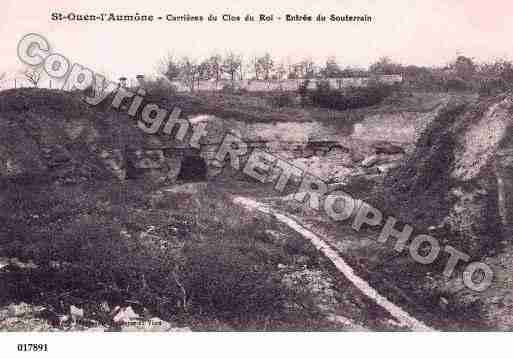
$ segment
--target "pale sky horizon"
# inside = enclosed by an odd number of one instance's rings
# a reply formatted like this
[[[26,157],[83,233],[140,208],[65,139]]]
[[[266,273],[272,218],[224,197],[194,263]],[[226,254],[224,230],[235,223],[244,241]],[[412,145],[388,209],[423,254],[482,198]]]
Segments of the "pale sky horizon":
[[[215,51],[223,52],[229,49],[242,53],[248,57],[268,51],[275,57],[297,59],[308,57],[320,62],[331,56],[336,57],[341,66],[367,66],[384,55],[404,64],[430,65],[444,65],[454,59],[458,52],[484,62],[498,58],[513,59],[511,41],[513,22],[508,21],[508,15],[513,13],[513,3],[497,0],[478,2],[473,0],[433,1],[416,2],[404,0],[387,1],[383,0],[294,0],[246,2],[231,0],[219,0],[215,2],[195,1],[167,1],[91,0],[87,1],[69,0],[46,1],[3,0],[3,11],[0,15],[0,50],[2,54],[0,71],[15,71],[24,67],[15,54],[17,43],[26,33],[37,33],[47,37],[54,51],[65,55],[68,59],[114,77],[154,73],[159,60],[169,52],[179,55],[206,56]],[[184,15],[230,14],[243,16],[247,14],[274,14],[281,17],[287,14],[362,15],[366,14],[373,17],[372,23],[286,23],[282,21],[271,23],[207,23],[175,23],[163,21],[146,23],[54,22],[50,18],[53,12],[89,14],[102,12],[154,14],[163,16],[167,14]]]

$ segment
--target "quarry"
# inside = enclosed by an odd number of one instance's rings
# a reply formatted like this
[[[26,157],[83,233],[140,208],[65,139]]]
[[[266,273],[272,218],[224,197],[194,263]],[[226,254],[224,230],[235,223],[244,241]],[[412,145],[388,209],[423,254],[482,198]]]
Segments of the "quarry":
[[[513,48],[503,45],[510,43],[513,23],[506,18],[513,5],[503,1],[324,1],[180,1],[70,0],[60,4],[7,0],[2,13],[0,76],[0,358],[30,352],[83,357],[188,357],[328,359],[333,357],[384,358],[501,357],[508,353],[508,333],[513,329]]]
[[[300,295],[318,299],[307,312],[318,326],[349,330],[360,326],[390,330],[489,328],[510,329],[509,305],[512,201],[511,95],[481,98],[466,94],[417,94],[402,103],[336,113],[331,116],[344,116],[345,121],[313,120],[316,114],[292,109],[285,119],[270,121],[264,116],[285,116],[275,111],[259,115],[260,121],[249,120],[238,114],[227,115],[192,95],[174,95],[157,103],[168,112],[177,107],[191,129],[178,135],[181,126],[169,126],[169,131],[141,131],[141,117],[128,115],[129,97],[113,109],[108,99],[96,106],[86,105],[81,94],[42,89],[5,90],[0,97],[0,175],[3,185],[1,194],[5,209],[2,222],[7,230],[0,239],[0,256],[9,270],[5,275],[31,275],[23,268],[48,271],[49,279],[107,266],[102,257],[120,256],[130,261],[148,252],[141,263],[164,256],[180,263],[185,257],[193,267],[197,256],[210,257],[210,250],[232,251],[233,242],[224,242],[231,236],[251,263],[255,246],[262,246],[264,262],[256,261],[254,265],[268,266],[274,278],[281,277],[294,292],[300,276],[312,286],[323,285],[322,294],[314,290]],[[176,265],[169,275],[177,285],[168,295],[148,288],[149,272],[136,271],[145,278],[139,290],[152,294],[141,306],[154,308],[162,319],[187,327],[189,319],[177,319],[193,302],[208,307],[196,282],[206,275],[199,266],[193,277]],[[314,203],[323,203],[336,190],[354,197],[357,212],[365,204],[395,218],[384,239],[384,230],[370,219],[359,224],[357,232],[350,221],[334,221]],[[432,235],[440,249],[435,257],[418,242],[414,251],[398,251],[396,242],[408,225],[413,228],[414,237]],[[493,280],[486,290],[479,290],[479,268],[493,270]],[[155,309],[152,303],[164,294],[179,300],[177,306]],[[122,287],[110,292],[109,306],[126,300]],[[300,325],[276,314],[276,329]],[[6,279],[8,301],[16,300],[15,282]],[[90,209],[77,202],[77,207],[69,200],[87,195],[92,200]],[[339,297],[343,291],[360,300],[354,307]],[[95,250],[87,265],[74,254]],[[381,312],[375,320],[365,317],[363,307]],[[309,247],[313,229],[319,238],[318,251]],[[217,95],[216,102],[240,100],[236,95]],[[48,206],[45,193],[52,193],[55,209],[36,210]],[[128,268],[121,264],[109,270],[123,277]],[[224,233],[220,245],[207,239],[218,233]],[[233,326],[232,317],[220,314],[225,325]],[[248,232],[255,238],[253,243],[239,234]],[[387,294],[384,298],[368,294],[374,291]],[[108,280],[98,271],[98,283]],[[330,202],[334,211],[342,213],[335,202]],[[347,270],[357,274],[339,278]],[[168,270],[162,261],[157,270]],[[26,189],[36,192],[25,198]],[[69,248],[70,235],[77,237]],[[134,245],[144,252],[131,252]]]

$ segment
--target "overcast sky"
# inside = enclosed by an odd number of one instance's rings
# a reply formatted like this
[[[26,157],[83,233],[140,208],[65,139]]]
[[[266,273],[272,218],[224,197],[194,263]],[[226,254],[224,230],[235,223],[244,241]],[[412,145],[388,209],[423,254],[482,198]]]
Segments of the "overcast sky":
[[[367,66],[381,56],[388,56],[397,61],[410,64],[438,65],[447,63],[459,53],[474,57],[479,60],[488,60],[500,57],[513,59],[513,20],[513,3],[509,0],[437,0],[427,1],[397,0],[264,0],[243,2],[234,0],[196,1],[147,0],[143,1],[125,0],[41,0],[37,1],[19,0],[3,0],[0,15],[0,71],[10,71],[22,67],[16,57],[16,44],[24,34],[32,32],[43,34],[49,41],[54,51],[64,54],[71,60],[116,77],[122,75],[133,76],[139,73],[153,73],[158,60],[170,51],[178,55],[204,56],[216,50],[234,49],[249,56],[267,51],[277,57],[297,59],[308,55],[318,61],[334,55],[342,65]],[[374,20],[370,23],[328,23],[293,24],[280,22],[270,23],[173,23],[164,21],[149,23],[79,23],[51,22],[51,12],[91,13],[105,12],[189,15],[230,14],[243,16],[247,14],[306,14],[370,15]]]

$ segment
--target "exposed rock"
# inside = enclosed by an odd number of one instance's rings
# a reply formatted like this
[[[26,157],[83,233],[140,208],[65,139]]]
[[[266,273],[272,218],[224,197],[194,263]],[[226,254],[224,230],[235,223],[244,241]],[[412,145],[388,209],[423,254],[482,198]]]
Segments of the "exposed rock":
[[[379,160],[379,156],[377,155],[373,155],[366,158],[362,161],[360,165],[363,167],[367,168],[372,166],[376,164]]]
[[[397,145],[395,145],[389,142],[380,142],[373,145],[374,149],[375,147],[376,154],[381,154],[392,155],[396,154],[405,153],[404,152],[403,148]]]
[[[334,314],[329,314],[327,317],[328,320],[338,324],[340,324],[347,328],[347,329],[351,331],[355,331],[364,332],[369,331],[369,329],[355,323],[349,319],[343,316]]]
[[[34,318],[28,318],[10,317],[0,322],[0,331],[17,332],[47,332],[54,331],[53,327],[46,321],[42,319]]]
[[[337,293],[333,286],[331,278],[318,270],[303,269],[301,270],[286,274],[283,279],[284,284],[291,289],[296,290],[304,291],[310,294],[312,299],[314,297],[315,305],[323,311],[332,311],[332,308],[336,306],[338,302],[337,297]]]
[[[71,317],[75,319],[79,318],[83,318],[84,316],[84,310],[73,305],[71,305],[70,308],[70,313]]]
[[[266,240],[272,243],[276,244],[283,245],[286,240],[286,239],[282,233],[274,230],[265,230],[264,232],[264,236]]]
[[[500,154],[513,147],[512,139],[513,119],[511,112],[513,108],[513,100],[507,94],[498,97],[467,104],[454,104],[447,107],[426,130],[419,139],[416,149],[403,165],[390,171],[385,181],[385,195],[389,208],[403,220],[422,228],[441,226],[448,228],[450,241],[456,242],[458,248],[471,255],[475,255],[492,246],[497,246],[498,240],[503,237],[508,223],[501,223],[501,207],[500,202],[501,184],[510,181],[511,173],[506,160],[500,160]],[[503,217],[509,215],[512,207],[504,206]],[[511,198],[505,191],[505,197]]]
[[[126,323],[132,321],[130,320],[135,320],[139,318],[140,316],[136,313],[133,310],[131,306],[124,308],[120,309],[117,313],[113,318],[113,322],[116,323]]]
[[[387,173],[392,169],[397,167],[402,163],[398,162],[390,162],[392,163],[387,163],[381,164],[376,166],[379,172],[382,173]]]
[[[205,190],[206,188],[206,184],[204,183],[188,183],[181,185],[172,187],[172,188],[165,189],[166,192],[174,193],[191,194],[197,194]]]
[[[120,149],[115,149],[109,152],[109,151],[104,150],[101,154],[102,161],[108,170],[115,175],[115,177],[121,180],[125,179],[127,174],[125,159]]]
[[[0,270],[4,268],[5,267],[9,266],[10,262],[11,261],[7,258],[0,258]]]
[[[498,152],[496,161],[497,173],[498,199],[499,212],[503,225],[505,238],[512,238],[513,234],[513,158],[513,149],[509,149],[507,150],[503,150]]]
[[[20,125],[4,118],[0,118],[0,177],[9,178],[26,175],[35,174],[39,174],[47,170],[47,166],[44,164],[44,160],[41,155],[38,145],[34,140],[26,135]]]
[[[308,265],[311,261],[310,257],[306,256],[298,255],[297,256],[293,256],[294,263],[297,265],[304,266]]]
[[[173,327],[169,322],[164,321],[157,317],[155,317],[148,319],[134,319],[127,322],[122,325],[121,330],[123,332],[161,332],[172,331]]]
[[[64,125],[64,129],[66,134],[72,140],[77,140],[82,134],[85,130],[87,125],[88,120],[75,119],[77,120],[72,120]]]
[[[408,142],[412,143],[416,141],[418,136],[429,123],[437,116],[439,111],[442,107],[437,108],[430,111],[418,113],[412,112],[381,113],[373,115],[367,116],[363,122],[355,124],[352,137],[362,139],[401,142]]]
[[[74,182],[79,178],[107,178],[111,177],[124,178],[123,171],[122,151],[123,133],[122,127],[128,125],[105,126],[106,114],[90,108],[77,98],[66,93],[44,90],[22,90],[2,92],[3,115],[0,119],[0,177],[8,178],[21,176],[36,180],[55,179],[64,183]],[[25,102],[31,106],[19,106],[18,102]],[[60,102],[51,112],[53,102]],[[75,111],[77,118],[73,117]]]
[[[64,92],[41,89],[22,89],[2,92],[0,127],[0,178],[15,178],[22,177],[31,179],[46,178],[65,184],[93,178],[115,178],[123,181],[128,175],[134,177],[133,169],[139,170],[138,174],[149,179],[159,181],[169,175],[173,181],[176,176],[170,170],[177,163],[169,163],[162,152],[167,144],[160,137],[144,134],[125,114],[95,107],[90,107],[80,100],[79,96]]]
[[[139,235],[139,239],[143,246],[150,247],[160,246],[163,240],[162,238],[156,235],[146,232],[141,232]]]
[[[23,302],[22,302],[18,304],[10,304],[7,309],[10,316],[21,316],[29,314],[33,312],[33,307]]]
[[[165,165],[165,159],[164,154],[162,150],[138,150],[133,153],[133,157],[129,159],[132,163],[133,167],[137,169],[162,169]]]
[[[182,157],[177,155],[167,155],[165,160],[168,170],[166,175],[168,180],[172,182],[175,182],[180,172],[181,168],[182,161]]]

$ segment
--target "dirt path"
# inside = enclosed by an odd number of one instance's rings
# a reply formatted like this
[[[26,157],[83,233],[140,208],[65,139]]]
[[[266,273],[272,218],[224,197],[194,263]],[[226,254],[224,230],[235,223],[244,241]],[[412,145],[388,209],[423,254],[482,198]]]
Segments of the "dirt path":
[[[434,329],[412,316],[404,310],[383,296],[378,292],[366,281],[357,275],[353,269],[326,241],[303,226],[302,224],[286,215],[278,212],[261,203],[249,198],[238,196],[233,196],[232,199],[235,204],[240,205],[252,211],[258,211],[272,216],[277,220],[295,231],[311,242],[326,258],[330,260],[340,273],[344,276],[367,297],[389,313],[393,317],[402,325],[414,331],[433,331]]]

